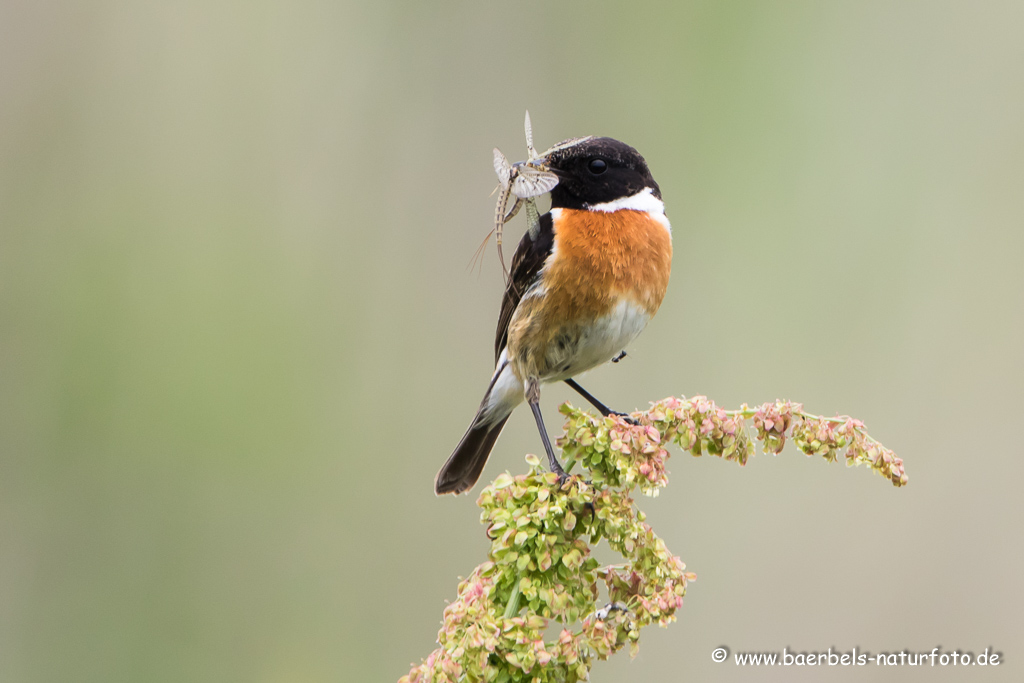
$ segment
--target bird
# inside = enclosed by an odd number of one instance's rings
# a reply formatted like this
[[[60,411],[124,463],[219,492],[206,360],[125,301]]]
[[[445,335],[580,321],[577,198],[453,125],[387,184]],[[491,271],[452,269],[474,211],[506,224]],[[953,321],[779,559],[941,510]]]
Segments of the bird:
[[[551,470],[564,480],[566,475],[554,453],[539,406],[541,384],[565,382],[604,415],[626,415],[610,409],[576,382],[574,377],[618,357],[657,312],[666,293],[671,270],[672,234],[660,192],[644,158],[631,146],[609,137],[574,138],[554,146],[542,157],[527,162],[555,174],[559,180],[550,192],[551,208],[518,243],[502,299],[495,339],[495,367],[482,401],[469,428],[434,479],[436,495],[463,493],[475,486],[494,445],[512,411],[525,400],[531,408]]]

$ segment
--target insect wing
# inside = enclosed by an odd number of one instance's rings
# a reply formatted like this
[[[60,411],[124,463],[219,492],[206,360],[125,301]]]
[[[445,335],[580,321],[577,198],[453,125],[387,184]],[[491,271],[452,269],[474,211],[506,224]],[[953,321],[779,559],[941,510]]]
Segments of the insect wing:
[[[544,152],[543,156],[548,156],[554,152],[563,150],[589,140],[593,139],[593,136],[587,136],[583,137],[578,137],[565,140],[554,145]]]
[[[528,231],[532,239],[536,241],[538,239],[540,230],[540,217],[536,202],[531,198],[526,200],[521,200],[525,205],[526,211]]]
[[[551,191],[558,183],[558,178],[555,174],[526,165],[521,165],[512,183],[512,192],[518,197],[526,199],[544,194]]]
[[[528,110],[526,110],[524,127],[528,154],[528,159],[533,160],[538,158],[538,155],[534,146],[533,142],[532,125],[530,115]]]
[[[512,176],[513,168],[501,151],[497,148],[493,148],[493,163],[495,171],[503,188],[508,188]]]

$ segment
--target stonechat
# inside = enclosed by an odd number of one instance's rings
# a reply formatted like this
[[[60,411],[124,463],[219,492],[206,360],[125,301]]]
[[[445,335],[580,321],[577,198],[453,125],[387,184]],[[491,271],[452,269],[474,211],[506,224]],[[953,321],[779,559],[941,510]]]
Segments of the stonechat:
[[[607,137],[586,137],[563,142],[529,163],[555,174],[559,182],[550,190],[551,210],[540,217],[539,229],[526,232],[514,254],[498,320],[495,345],[495,370],[473,422],[434,480],[436,494],[465,492],[477,482],[492,449],[510,414],[524,399],[530,404],[552,470],[564,479],[565,472],[557,460],[543,422],[539,404],[541,384],[564,381],[606,416],[615,413],[581,387],[573,377],[615,358],[637,336],[656,313],[666,292],[671,268],[672,245],[670,224],[665,214],[660,190],[642,156],[631,146]]]

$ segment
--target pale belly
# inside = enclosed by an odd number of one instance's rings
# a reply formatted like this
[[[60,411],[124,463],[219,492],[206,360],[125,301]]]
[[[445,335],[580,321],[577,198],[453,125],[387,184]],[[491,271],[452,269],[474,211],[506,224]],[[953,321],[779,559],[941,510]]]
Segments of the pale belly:
[[[514,342],[510,358],[516,374],[523,380],[533,376],[543,382],[562,381],[589,370],[610,360],[634,339],[648,323],[650,316],[643,308],[623,296],[607,313],[589,322],[569,321],[562,324],[552,335],[526,335],[518,341],[530,341],[525,348],[517,348]]]
[[[556,362],[549,364],[549,374],[542,376],[541,380],[546,382],[561,381],[577,375],[609,361],[638,336],[648,323],[650,316],[640,307],[625,299],[621,299],[611,312],[587,326],[578,326],[579,336],[575,348],[567,349],[568,353],[560,354],[558,349],[549,349],[549,354]]]
[[[484,400],[478,420],[482,423],[492,423],[504,418],[524,399],[524,392],[527,381],[532,378],[544,383],[558,382],[576,376],[610,360],[627,346],[645,327],[651,316],[640,306],[623,297],[605,314],[586,324],[569,322],[561,324],[552,334],[547,326],[540,328],[531,326],[527,321],[513,319],[510,345],[501,354],[487,395]],[[549,334],[540,334],[539,329],[549,330]]]

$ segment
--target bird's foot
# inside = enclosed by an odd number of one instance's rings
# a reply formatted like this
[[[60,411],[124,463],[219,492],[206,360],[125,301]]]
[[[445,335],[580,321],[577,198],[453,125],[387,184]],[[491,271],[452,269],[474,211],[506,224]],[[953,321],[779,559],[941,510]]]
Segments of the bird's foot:
[[[561,488],[569,481],[571,477],[561,466],[556,460],[552,459],[549,464],[550,471],[556,474],[557,478],[558,487]]]
[[[584,485],[593,488],[593,481],[585,479],[580,475],[576,474],[569,474],[563,471],[556,472],[557,478],[558,488],[563,489],[568,485],[570,486],[574,483],[578,482]]]
[[[619,412],[620,411],[609,410],[608,415],[611,415],[621,417],[626,422],[631,425],[635,426],[639,426],[640,422],[636,419],[632,417],[627,413]]]

